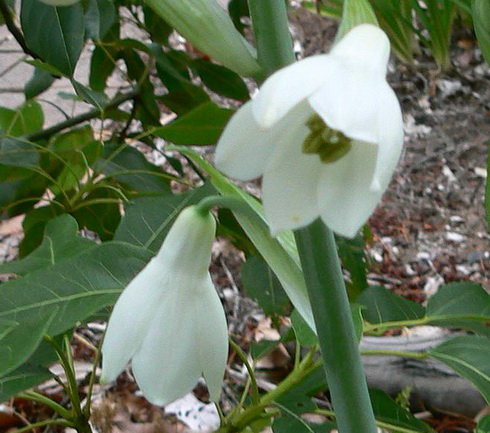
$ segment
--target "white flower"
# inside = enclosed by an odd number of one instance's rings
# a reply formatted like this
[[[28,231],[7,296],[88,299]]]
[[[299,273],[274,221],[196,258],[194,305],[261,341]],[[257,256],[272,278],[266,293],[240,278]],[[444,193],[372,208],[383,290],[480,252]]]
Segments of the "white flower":
[[[224,173],[241,180],[249,180],[263,175],[262,189],[265,213],[274,234],[281,230],[298,228],[308,224],[320,216],[331,229],[344,236],[353,237],[371,214],[388,185],[400,155],[403,142],[403,125],[400,106],[394,93],[385,79],[390,47],[388,37],[378,27],[368,24],[356,26],[336,44],[329,54],[307,58],[274,73],[263,85],[257,97],[240,108],[228,124],[218,144],[216,152],[216,165]]]
[[[133,373],[145,397],[154,404],[164,405],[190,392],[203,374],[213,401],[218,401],[228,353],[228,338],[225,314],[208,272],[212,244],[215,234],[215,220],[211,214],[202,215],[194,205],[182,211],[167,235],[159,252],[139,274],[130,282],[117,301],[109,321],[102,348],[102,381],[107,382],[115,379],[131,359]]]

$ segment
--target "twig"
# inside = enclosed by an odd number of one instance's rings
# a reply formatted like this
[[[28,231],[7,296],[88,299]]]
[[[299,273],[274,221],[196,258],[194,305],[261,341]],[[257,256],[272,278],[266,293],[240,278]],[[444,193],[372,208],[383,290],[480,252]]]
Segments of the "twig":
[[[139,93],[139,86],[125,94],[119,95],[110,101],[102,108],[95,108],[87,112],[61,122],[49,128],[26,135],[25,139],[29,141],[34,141],[51,137],[53,135],[63,130],[97,117],[101,115],[103,111],[114,108],[127,101],[135,98]]]

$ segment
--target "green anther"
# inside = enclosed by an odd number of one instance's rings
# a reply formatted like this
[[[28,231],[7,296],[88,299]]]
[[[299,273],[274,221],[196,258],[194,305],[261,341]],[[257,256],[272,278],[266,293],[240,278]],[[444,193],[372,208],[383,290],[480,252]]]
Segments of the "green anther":
[[[324,121],[316,113],[307,120],[306,125],[309,128],[310,132],[303,142],[302,149],[303,153],[310,154],[318,154],[322,163],[331,163],[337,161],[349,152],[352,146],[352,140],[339,131],[333,129],[326,125]]]

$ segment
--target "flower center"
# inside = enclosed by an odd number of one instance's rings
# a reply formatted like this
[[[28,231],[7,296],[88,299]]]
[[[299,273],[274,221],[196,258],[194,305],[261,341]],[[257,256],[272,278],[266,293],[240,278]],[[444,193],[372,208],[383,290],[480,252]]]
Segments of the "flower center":
[[[310,131],[303,143],[302,148],[303,153],[310,154],[318,154],[322,162],[327,164],[337,161],[349,152],[352,146],[352,140],[339,131],[331,128],[316,114],[314,114],[307,120],[306,125]]]

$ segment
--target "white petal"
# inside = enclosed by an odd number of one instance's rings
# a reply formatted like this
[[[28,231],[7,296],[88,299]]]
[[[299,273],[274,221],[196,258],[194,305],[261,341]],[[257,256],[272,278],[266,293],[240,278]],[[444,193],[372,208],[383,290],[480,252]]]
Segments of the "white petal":
[[[328,55],[319,55],[309,57],[277,71],[266,80],[262,86],[258,95],[253,101],[253,111],[255,120],[263,127],[267,128],[272,126],[282,118],[294,107],[314,92],[322,85],[326,78],[325,74],[330,66],[330,60]]]
[[[329,55],[343,60],[341,61],[354,62],[361,69],[376,70],[379,76],[385,76],[390,52],[390,44],[387,35],[377,26],[370,24],[362,24],[355,27],[336,43]]]
[[[197,340],[195,325],[194,309],[189,307],[186,297],[185,281],[174,280],[161,301],[150,325],[149,330],[139,349],[133,358],[133,372],[143,394],[152,404],[164,405],[184,395],[192,390],[201,375],[199,359],[195,351]]]
[[[335,232],[346,237],[354,237],[358,231],[367,220],[379,201],[383,192],[382,190],[373,191],[370,187],[375,169],[376,161],[377,146],[361,142],[354,142],[352,150],[345,156],[334,163],[323,166],[321,177],[318,187],[318,198],[321,216],[324,222]]]
[[[196,352],[198,352],[201,366],[201,371],[205,379],[212,400],[218,403],[221,391],[224,373],[226,366],[228,354],[228,332],[226,318],[223,308],[209,275],[203,285],[200,298],[196,303],[197,309],[195,312],[197,340],[197,345]]]
[[[310,104],[313,108],[331,128],[339,130],[350,138],[373,143],[377,143],[378,133],[378,102],[380,91],[385,89],[386,84],[384,77],[374,74],[371,70],[351,66],[339,61],[333,64],[329,71],[329,78],[325,81],[324,85],[308,98]]]
[[[309,131],[305,124],[308,115],[313,113],[304,104],[302,113],[297,108],[283,119],[284,125],[282,139],[272,155],[264,175],[262,183],[264,210],[273,234],[282,230],[299,228],[308,224],[319,216],[319,208],[316,200],[315,193],[319,179],[320,170],[322,165],[318,155],[306,154],[302,153],[302,144]]]
[[[238,110],[231,119],[227,125],[217,145],[215,157],[215,164],[217,168],[232,177],[241,180],[249,180],[261,176],[270,155],[276,143],[271,135],[270,131],[260,127],[254,119],[252,113],[252,106],[253,102],[249,101]]]
[[[175,279],[184,280],[191,286],[201,281],[207,274],[210,261],[212,243],[214,239],[216,223],[212,214],[202,215],[197,211],[196,206],[190,206],[182,211],[171,228],[159,252],[141,272],[133,279],[120,296],[113,310],[104,339],[102,350],[103,356],[102,381],[111,381],[115,379],[139,348],[149,329],[157,310],[161,303],[163,298],[170,296],[173,288],[170,282]]]
[[[108,382],[116,379],[139,347],[148,329],[157,304],[157,301],[161,294],[160,280],[161,270],[159,264],[154,258],[129,284],[124,290],[115,305],[107,327],[102,348],[102,374],[101,381]]]
[[[403,145],[403,120],[400,105],[392,89],[386,82],[384,90],[380,92],[378,100],[378,114],[379,118],[378,123],[378,151],[376,167],[371,186],[374,190],[378,189],[382,190],[386,189],[392,176],[394,170],[400,157]]]

